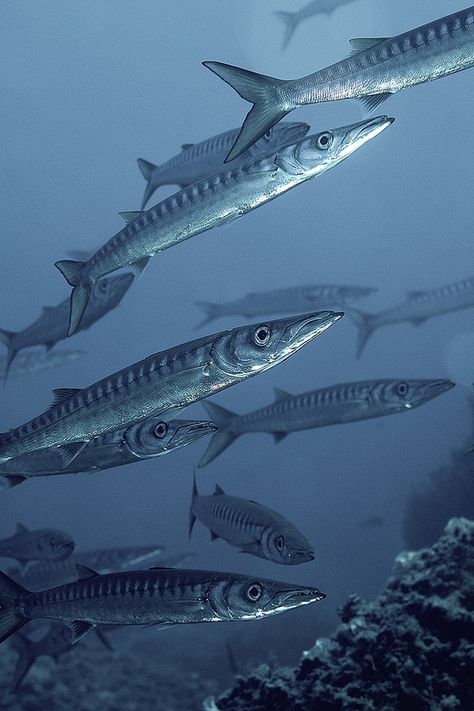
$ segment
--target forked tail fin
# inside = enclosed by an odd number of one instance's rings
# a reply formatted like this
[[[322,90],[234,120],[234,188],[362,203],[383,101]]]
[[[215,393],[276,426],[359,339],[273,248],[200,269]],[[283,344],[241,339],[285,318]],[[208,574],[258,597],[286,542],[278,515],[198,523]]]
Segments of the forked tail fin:
[[[16,334],[4,329],[0,329],[0,342],[7,348],[6,361],[5,368],[2,374],[1,374],[4,380],[7,380],[8,372],[17,352],[17,350],[13,348],[13,339]]]
[[[55,262],[55,265],[73,288],[71,295],[68,334],[69,337],[76,332],[81,322],[89,300],[92,289],[92,285],[89,281],[82,282],[81,277],[82,269],[85,263],[80,261],[66,260]]]
[[[20,596],[27,594],[25,589],[4,573],[0,572],[0,643],[6,639],[24,625],[28,620],[18,613],[17,605],[17,601]]]
[[[157,166],[154,164],[144,159],[138,158],[137,162],[139,169],[147,183],[145,189],[143,198],[141,206],[141,210],[144,210],[146,204],[156,189],[159,185],[159,183],[154,183],[153,178],[153,173]]]
[[[188,535],[188,539],[190,539],[196,518],[193,512],[193,505],[195,496],[196,497],[200,495],[197,489],[196,478],[196,471],[194,471],[193,480],[193,485],[192,496],[189,511],[189,522]]]
[[[254,105],[247,115],[238,136],[224,162],[229,162],[240,155],[252,145],[295,107],[283,106],[278,92],[279,87],[287,82],[272,77],[260,74],[220,62],[208,61],[202,63],[236,90],[241,97]]]
[[[195,303],[206,315],[204,319],[195,327],[195,330],[199,329],[213,320],[217,319],[221,314],[222,309],[220,304],[215,304],[211,302],[203,301],[196,301]]]
[[[373,322],[373,314],[366,313],[352,308],[347,310],[347,314],[356,326],[358,330],[357,347],[356,355],[359,359],[370,337],[376,328],[376,326]]]
[[[275,14],[277,16],[282,20],[285,26],[284,40],[282,49],[284,50],[288,45],[298,24],[299,24],[298,13],[294,12],[276,11]]]
[[[229,421],[237,416],[236,413],[210,402],[204,401],[203,404],[213,422],[220,428],[211,438],[206,451],[200,461],[198,467],[202,468],[213,460],[237,438],[240,434],[228,430]]]

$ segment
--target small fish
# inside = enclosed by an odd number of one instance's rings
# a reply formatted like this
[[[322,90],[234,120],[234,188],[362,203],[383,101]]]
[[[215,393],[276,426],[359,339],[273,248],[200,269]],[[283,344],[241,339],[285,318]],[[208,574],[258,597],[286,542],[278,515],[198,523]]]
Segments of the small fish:
[[[166,625],[239,620],[252,620],[280,613],[325,599],[325,594],[313,587],[291,584],[233,573],[166,568],[119,572],[101,575],[87,568],[78,566],[80,580],[40,592],[30,592],[0,572],[0,642],[6,639],[30,620],[46,618],[71,622],[74,642],[97,624]]]
[[[54,391],[55,399],[51,408],[32,420],[0,436],[0,463],[31,451],[52,447],[62,447],[63,467],[67,467],[84,448],[89,441],[103,434],[129,426],[159,415],[164,419],[171,419],[176,412],[214,393],[267,370],[282,362],[326,330],[342,317],[342,313],[323,311],[240,327],[210,335],[152,355],[83,389],[62,389]]]
[[[350,317],[358,329],[357,358],[361,355],[366,345],[368,340],[375,330],[381,327],[393,324],[407,322],[411,323],[415,326],[419,326],[429,319],[435,317],[465,309],[474,307],[474,276],[430,290],[417,290],[408,292],[407,299],[400,304],[376,313],[367,313],[351,308],[348,312]]]
[[[78,350],[73,351],[57,351],[53,352],[33,351],[19,354],[15,359],[14,365],[9,365],[6,357],[0,357],[0,380],[6,380],[8,374],[8,378],[17,377],[21,377],[29,375],[49,369],[60,367],[83,356],[85,351]]]
[[[53,621],[50,625],[49,629],[43,637],[37,641],[32,641],[31,639],[19,632],[13,638],[13,647],[19,656],[12,681],[12,690],[16,692],[21,686],[26,676],[38,657],[45,656],[51,657],[56,662],[62,656],[71,650],[75,646],[73,640],[73,633],[70,625],[60,622]]]
[[[310,544],[300,531],[284,517],[272,510],[253,501],[227,495],[217,484],[213,496],[202,496],[198,493],[195,475],[189,519],[189,535],[190,537],[196,518],[211,530],[211,540],[221,538],[242,551],[280,564],[295,565],[315,559],[314,552]]]
[[[69,535],[57,530],[49,529],[41,529],[29,531],[23,524],[17,524],[17,528],[15,534],[8,538],[0,540],[0,558],[13,558],[22,563],[26,563],[37,560],[48,561],[61,561],[71,556],[74,549],[74,541]]]
[[[56,266],[72,287],[69,336],[76,331],[88,302],[92,288],[98,279],[122,267],[132,264],[140,271],[145,268],[151,257],[192,237],[234,220],[285,193],[296,186],[333,168],[390,126],[395,119],[383,116],[315,134],[264,155],[257,156],[232,166],[223,166],[220,171],[172,195],[146,211],[122,214],[129,223],[106,243],[86,262],[67,260],[56,262]]]
[[[415,408],[453,388],[455,384],[447,380],[406,380],[382,379],[339,384],[325,388],[295,395],[281,389],[275,388],[275,401],[271,404],[242,416],[211,402],[203,402],[204,406],[220,429],[212,437],[209,445],[198,466],[203,467],[214,459],[240,435],[251,432],[261,432],[273,434],[275,442],[279,442],[290,433],[308,429],[365,420],[406,411]]]
[[[218,172],[222,167],[223,162],[239,133],[239,129],[234,129],[195,144],[183,144],[181,153],[159,166],[143,159],[138,159],[138,166],[147,183],[141,207],[142,211],[157,188],[166,185],[176,185],[183,188]],[[242,156],[242,160],[274,150],[288,143],[292,143],[304,137],[309,129],[309,124],[299,123],[282,122],[276,127],[268,132],[247,152]]]
[[[48,351],[59,341],[67,338],[69,314],[69,297],[54,307],[44,307],[39,317],[31,325],[19,332],[12,332],[0,328],[0,342],[6,346],[7,350],[6,366],[2,369],[5,380],[10,367],[17,353],[25,348],[43,344]],[[134,278],[134,274],[126,273],[109,278],[101,279],[94,285],[89,303],[80,326],[80,330],[86,330],[118,305],[125,294],[131,286]]]
[[[313,0],[295,12],[281,11],[276,11],[275,15],[279,17],[283,22],[285,26],[285,32],[283,46],[283,50],[287,47],[292,37],[294,32],[301,22],[315,15],[324,14],[329,15],[339,7],[352,1],[353,0]]]
[[[208,421],[174,420],[167,422],[158,417],[154,417],[139,424],[103,435],[92,440],[66,468],[62,467],[62,457],[55,448],[37,450],[8,460],[0,465],[0,477],[4,477],[4,485],[9,488],[19,485],[28,479],[37,477],[99,471],[165,455],[199,440],[217,430],[217,426]]]
[[[302,312],[307,309],[345,308],[349,304],[356,300],[369,296],[376,292],[377,288],[356,286],[324,285],[297,286],[263,292],[249,293],[241,299],[232,302],[222,303],[215,303],[197,300],[196,304],[205,312],[206,318],[199,324],[199,328],[215,319],[232,315],[244,316],[248,318],[267,315]]]
[[[202,63],[238,92],[242,98],[253,104],[243,124],[238,137],[226,159],[230,161],[239,156],[291,111],[300,106],[344,99],[360,99],[368,110],[372,110],[394,93],[406,88],[442,77],[472,67],[474,63],[474,5],[395,37],[359,38],[351,40],[352,54],[347,58],[307,76],[293,80],[278,79],[219,62],[207,61]]]

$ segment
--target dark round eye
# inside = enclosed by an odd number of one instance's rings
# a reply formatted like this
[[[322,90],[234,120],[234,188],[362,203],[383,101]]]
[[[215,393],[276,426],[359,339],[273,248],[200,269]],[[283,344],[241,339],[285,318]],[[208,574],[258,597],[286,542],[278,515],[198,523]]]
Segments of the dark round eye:
[[[397,394],[402,397],[407,395],[408,391],[408,384],[405,382],[401,382],[397,384],[396,389]]]
[[[272,134],[272,130],[270,129],[265,132],[264,137],[267,141],[268,140],[271,138]]]
[[[281,553],[284,547],[284,537],[280,535],[276,540],[276,546],[278,551]]]
[[[249,601],[254,602],[258,601],[262,594],[263,590],[261,584],[257,582],[253,582],[248,586],[246,594]]]
[[[102,279],[99,283],[99,288],[101,292],[101,293],[105,293],[107,289],[108,281],[107,279]]]
[[[155,427],[155,428],[154,432],[156,437],[161,438],[162,438],[167,434],[168,430],[168,425],[164,422],[159,422]]]
[[[331,145],[333,141],[333,134],[329,132],[325,132],[320,134],[317,138],[317,147],[322,150],[328,150]]]
[[[270,339],[271,333],[269,326],[265,325],[261,325],[255,329],[254,336],[254,341],[257,346],[264,346],[268,343]]]

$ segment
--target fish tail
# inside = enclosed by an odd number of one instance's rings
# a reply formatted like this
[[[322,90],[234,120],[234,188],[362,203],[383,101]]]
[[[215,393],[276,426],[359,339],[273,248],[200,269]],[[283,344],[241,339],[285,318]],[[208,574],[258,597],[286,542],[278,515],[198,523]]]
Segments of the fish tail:
[[[280,11],[276,11],[274,14],[280,18],[283,22],[285,26],[285,30],[283,44],[283,51],[288,45],[299,22],[298,17],[298,13],[294,12]]]
[[[373,314],[366,313],[352,308],[347,312],[350,318],[356,326],[358,330],[357,349],[357,358],[360,357],[369,339],[376,327],[373,321]]]
[[[3,377],[6,381],[10,367],[18,351],[13,347],[13,341],[15,333],[4,329],[0,329],[0,342],[7,348],[6,363],[5,368],[3,373]]]
[[[192,497],[189,512],[189,520],[188,539],[190,539],[196,518],[193,512],[193,503],[195,497],[200,496],[197,488],[196,477],[196,472],[194,469],[193,480],[193,484]]]
[[[282,102],[280,96],[279,87],[287,82],[272,77],[260,74],[220,62],[208,61],[202,63],[236,90],[241,97],[253,104],[253,106],[247,115],[238,136],[224,162],[229,162],[240,155],[251,146],[295,107]]]
[[[0,572],[0,642],[4,641],[26,623],[27,619],[20,614],[17,609],[17,601],[19,597],[29,592],[4,573]]]
[[[206,315],[204,319],[196,326],[195,330],[196,330],[202,327],[220,316],[222,310],[221,305],[206,301],[196,301],[195,303]]]
[[[144,159],[139,158],[137,161],[138,167],[140,171],[147,183],[145,189],[143,198],[141,206],[141,210],[144,209],[146,204],[155,190],[159,185],[159,183],[153,183],[153,173],[157,166],[154,164]]]
[[[214,459],[236,439],[240,434],[228,430],[229,420],[236,417],[236,413],[210,402],[203,402],[203,404],[214,423],[219,427],[219,431],[212,435],[208,446],[198,465],[199,468],[203,467],[209,463]]]
[[[18,690],[36,658],[29,653],[31,645],[31,641],[24,635],[18,632],[14,637],[12,641],[14,650],[19,654],[11,684],[11,689],[16,692]]]
[[[81,279],[82,269],[85,263],[80,261],[66,260],[55,262],[55,265],[73,288],[71,296],[68,336],[73,335],[79,327],[88,303],[93,285],[88,281],[84,282]]]

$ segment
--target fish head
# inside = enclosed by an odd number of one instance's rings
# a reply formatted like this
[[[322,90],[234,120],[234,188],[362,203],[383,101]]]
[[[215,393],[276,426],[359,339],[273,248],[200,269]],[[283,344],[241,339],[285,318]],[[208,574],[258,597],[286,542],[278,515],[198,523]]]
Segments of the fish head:
[[[380,394],[379,398],[381,405],[385,411],[398,412],[407,409],[412,409],[438,396],[454,387],[455,384],[448,380],[415,380],[396,380],[384,382]]]
[[[105,307],[109,310],[117,306],[125,294],[131,286],[134,279],[134,274],[130,273],[115,275],[101,278],[95,284],[91,295],[92,303],[98,308]]]
[[[236,576],[231,580],[215,581],[208,590],[208,601],[220,619],[234,619],[249,620],[281,613],[294,608],[322,600],[327,596],[316,588],[246,576]]]
[[[38,559],[45,560],[52,560],[57,561],[64,560],[70,556],[74,550],[75,544],[71,536],[63,532],[50,529],[45,529],[36,533],[34,545]]]
[[[386,116],[380,116],[356,123],[313,134],[294,144],[286,147],[279,151],[275,157],[275,164],[287,173],[293,175],[303,175],[308,179],[328,170],[336,165],[386,129],[393,123],[394,119]]]
[[[215,365],[222,371],[230,375],[245,377],[262,372],[285,360],[326,330],[342,317],[344,313],[328,311],[320,311],[292,317],[277,319],[237,328],[217,334],[210,350],[210,355]]]
[[[217,431],[218,426],[209,421],[176,420],[164,421],[160,416],[156,416],[127,428],[123,436],[123,443],[136,457],[145,458],[159,456],[197,441],[203,437]]]
[[[293,526],[279,526],[277,527],[268,529],[263,532],[261,542],[265,557],[273,562],[288,565],[295,565],[313,560],[315,557],[313,548],[305,537]]]

